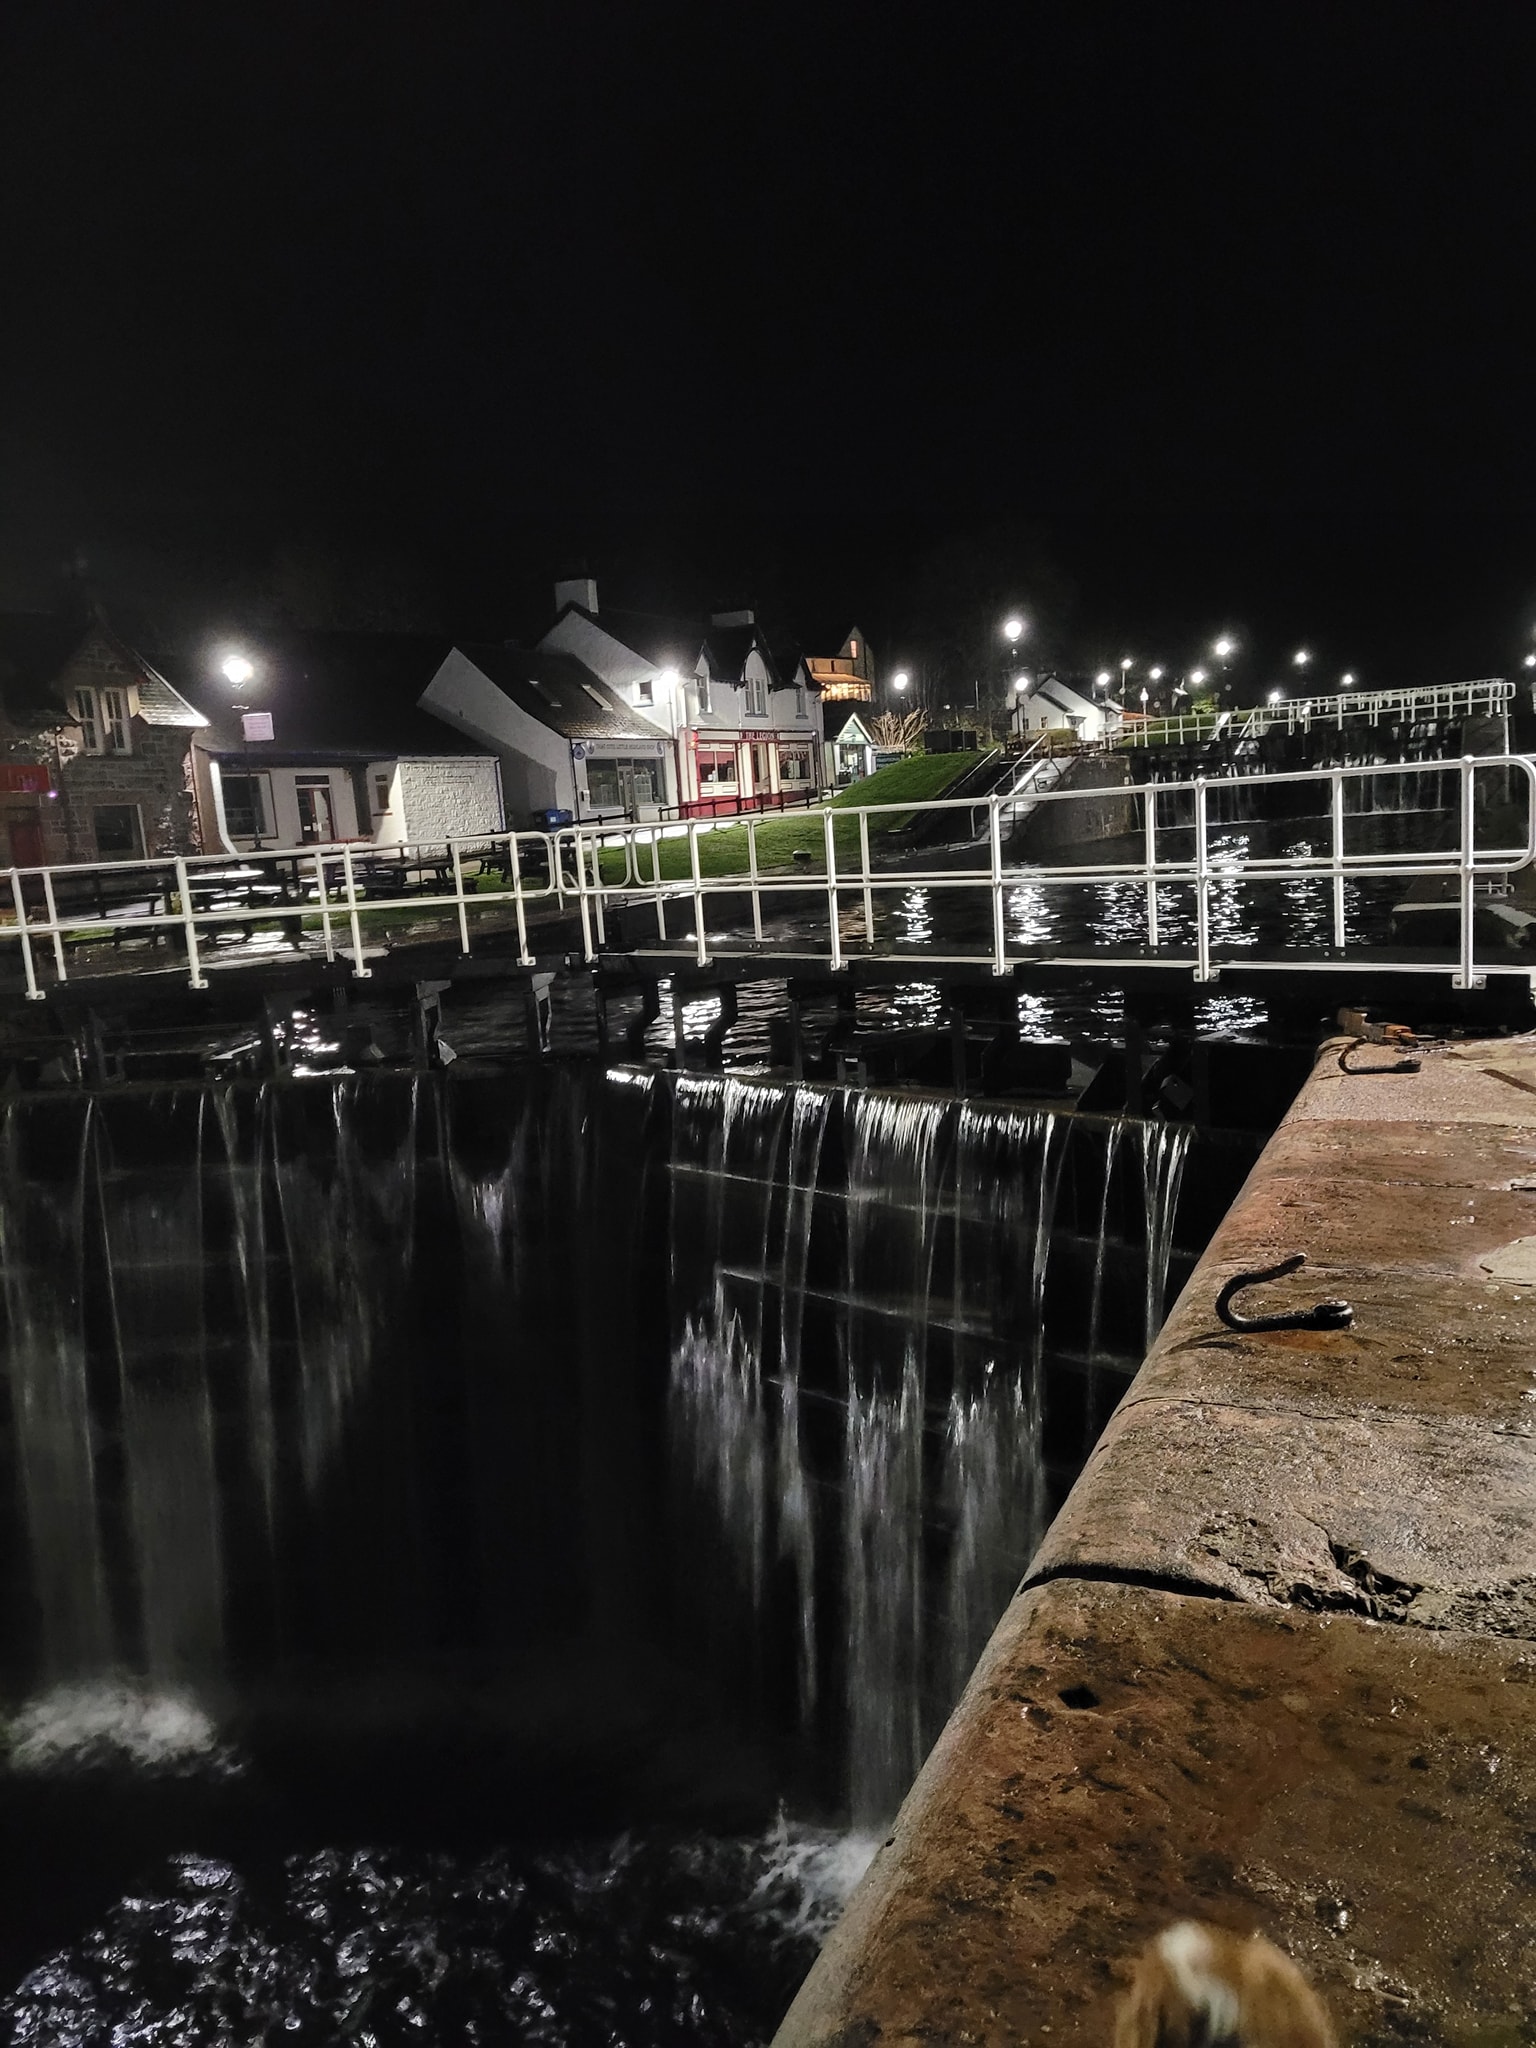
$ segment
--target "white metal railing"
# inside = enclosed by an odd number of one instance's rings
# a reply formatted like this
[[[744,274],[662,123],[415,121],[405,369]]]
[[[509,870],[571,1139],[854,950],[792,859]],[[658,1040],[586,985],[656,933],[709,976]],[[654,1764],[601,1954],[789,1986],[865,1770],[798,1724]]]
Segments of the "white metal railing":
[[[491,922],[503,938],[515,927],[518,963],[531,967],[530,922],[545,914],[576,912],[587,961],[609,950],[609,919],[625,910],[622,951],[632,957],[695,961],[766,957],[840,970],[855,956],[931,968],[984,962],[999,976],[1032,959],[1062,966],[1162,966],[1208,981],[1247,964],[1315,971],[1346,957],[1363,971],[1451,973],[1457,987],[1481,987],[1490,973],[1536,976],[1536,956],[1485,958],[1478,953],[1474,911],[1494,884],[1536,864],[1536,761],[1521,755],[1296,771],[1262,778],[1264,785],[1313,785],[1328,824],[1324,851],[1260,856],[1211,843],[1233,793],[1251,794],[1259,778],[1221,778],[1028,792],[1028,806],[1124,803],[1138,851],[1109,841],[1106,859],[1047,866],[1005,857],[1015,794],[821,809],[801,817],[804,865],[765,867],[762,834],[794,832],[794,822],[755,815],[742,819],[738,868],[706,875],[701,849],[718,858],[714,821],[690,820],[686,828],[588,823],[549,832],[482,834],[390,848],[352,844],[8,870],[9,916],[0,911],[0,940],[16,943],[30,998],[69,978],[71,949],[101,941],[166,933],[184,951],[191,987],[207,987],[205,968],[222,936],[259,927],[311,939],[328,960],[348,956],[354,976],[368,978],[369,928],[413,912],[452,915],[463,954]],[[1328,885],[1330,937],[1321,947],[1260,959],[1213,920],[1213,894],[1290,881]],[[1349,939],[1346,888],[1363,881],[1440,880],[1456,925],[1455,957]],[[1024,882],[1048,891],[1111,883],[1134,908],[1117,914],[1114,944],[1042,946],[1008,934],[1007,893]],[[1450,777],[1456,800],[1435,810],[1453,844],[1391,853],[1354,847],[1373,777]],[[986,904],[987,940],[968,951],[942,951],[877,933],[876,901],[916,888]],[[878,820],[948,815],[955,842],[920,868],[910,847],[877,848]],[[793,912],[797,931],[768,940],[764,913]],[[655,918],[655,942],[637,943],[633,913]],[[709,910],[731,909],[736,929],[709,931]],[[1170,941],[1181,892],[1189,936]],[[967,842],[966,819],[984,811],[982,839]],[[261,954],[244,945],[241,964]]]
[[[1491,678],[1397,690],[1349,692],[1320,697],[1285,699],[1278,704],[1257,706],[1247,714],[1237,738],[1250,739],[1279,728],[1289,733],[1310,731],[1315,724],[1342,729],[1347,724],[1379,725],[1382,721],[1411,723],[1458,720],[1469,717],[1506,715],[1513,704],[1516,685],[1507,679]],[[1231,712],[1188,713],[1130,723],[1122,730],[1121,744],[1134,747],[1193,745],[1217,737],[1230,725]]]

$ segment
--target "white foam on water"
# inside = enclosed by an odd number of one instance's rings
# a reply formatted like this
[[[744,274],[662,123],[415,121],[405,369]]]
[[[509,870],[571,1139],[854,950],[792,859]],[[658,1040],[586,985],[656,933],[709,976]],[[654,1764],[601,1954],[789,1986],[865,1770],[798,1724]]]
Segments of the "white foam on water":
[[[757,1842],[757,1853],[763,1865],[751,1895],[753,1904],[765,1910],[786,1933],[801,1934],[823,1943],[879,1848],[879,1837],[863,1832],[840,1832],[788,1820],[781,1809],[775,1825]]]
[[[9,1723],[7,1744],[11,1769],[28,1774],[94,1765],[111,1764],[152,1772],[202,1772],[225,1776],[239,1768],[236,1758],[220,1741],[215,1723],[190,1695],[112,1680],[58,1687],[25,1703]]]

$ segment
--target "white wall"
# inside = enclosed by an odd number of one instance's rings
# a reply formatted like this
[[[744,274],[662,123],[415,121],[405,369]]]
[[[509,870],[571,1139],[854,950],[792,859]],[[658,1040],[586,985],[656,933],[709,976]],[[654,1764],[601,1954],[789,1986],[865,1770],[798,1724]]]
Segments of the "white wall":
[[[445,660],[420,700],[420,707],[495,750],[501,766],[502,790],[507,825],[526,830],[533,810],[551,808],[576,809],[576,795],[569,741],[524,711],[456,648]]]
[[[444,839],[450,836],[502,830],[504,824],[497,760],[484,756],[403,758],[399,761],[394,783],[403,807],[406,839],[418,842]]]

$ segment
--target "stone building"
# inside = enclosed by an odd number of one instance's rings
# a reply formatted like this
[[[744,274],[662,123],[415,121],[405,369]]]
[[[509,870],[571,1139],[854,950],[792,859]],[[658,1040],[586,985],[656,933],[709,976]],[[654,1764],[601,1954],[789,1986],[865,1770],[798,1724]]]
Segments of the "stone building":
[[[8,867],[132,858],[198,850],[200,841],[192,761],[192,739],[206,721],[153,666],[98,621],[80,622],[43,614],[0,612],[0,862]]]

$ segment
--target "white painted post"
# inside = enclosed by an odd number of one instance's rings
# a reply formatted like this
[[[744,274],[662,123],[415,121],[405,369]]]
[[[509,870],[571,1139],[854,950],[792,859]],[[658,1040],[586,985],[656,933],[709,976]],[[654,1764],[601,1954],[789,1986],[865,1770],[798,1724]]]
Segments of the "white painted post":
[[[457,840],[452,840],[450,844],[453,876],[461,944],[461,953],[467,956],[471,952],[460,850]]]
[[[361,979],[371,978],[371,970],[367,969],[364,962],[358,905],[356,896],[352,849],[348,846],[342,852],[344,883],[352,941],[353,957],[353,977]]]
[[[601,833],[593,833],[589,848],[591,858],[596,940],[599,948],[606,943],[606,931],[604,911],[604,887],[601,870]],[[626,872],[628,869],[629,851],[626,845]]]
[[[12,895],[16,916],[26,981],[26,995],[29,1000],[43,1000],[44,996],[37,983],[24,899],[19,872],[14,866],[10,871]]]
[[[1150,781],[1144,786],[1145,819],[1146,902],[1147,916],[1147,941],[1149,949],[1155,951],[1160,944],[1157,893],[1156,783]]]
[[[875,938],[871,876],[871,858],[867,812],[862,809],[858,812],[859,826],[861,869],[863,886],[863,907],[866,945],[873,949]]]
[[[1474,777],[1476,765],[1474,756],[1464,756],[1461,765],[1460,816],[1460,968],[1452,984],[1466,991],[1486,986],[1486,977],[1476,974],[1474,929],[1475,911],[1475,804]]]
[[[746,821],[748,860],[753,920],[754,938],[760,944],[763,939],[762,909],[759,885],[759,872],[756,834],[757,820],[750,815]]]
[[[533,958],[528,949],[526,916],[517,835],[515,831],[508,834],[510,868],[519,945],[519,965],[533,966]],[[550,864],[553,873],[554,854],[551,847]]]
[[[699,824],[696,818],[688,821],[688,838],[694,910],[696,961],[701,966],[708,964],[708,950],[705,920],[705,904],[699,854]]]
[[[201,971],[194,912],[190,894],[185,858],[177,856],[174,862],[177,890],[181,902],[182,918],[190,976],[188,985],[194,989],[206,988],[207,982]]]
[[[1334,946],[1342,952],[1346,943],[1344,873],[1343,865],[1344,845],[1344,804],[1343,779],[1337,770],[1331,776],[1333,939]]]
[[[659,824],[653,831],[651,839],[653,878],[656,890],[656,912],[659,941],[665,943],[667,939],[665,904],[662,888],[660,849],[663,836]]]
[[[1208,826],[1205,777],[1196,777],[1195,792],[1197,956],[1194,979],[1202,983],[1212,979],[1210,963],[1209,900],[1210,875],[1208,849]]]
[[[45,902],[52,932],[57,976],[61,983],[67,979],[67,967],[61,927],[59,921],[51,871],[45,868],[42,873]]]
[[[823,809],[824,852],[829,921],[830,967],[833,972],[841,971],[843,964],[839,919],[834,822],[830,808]]]
[[[989,801],[990,888],[993,932],[993,956],[992,969],[994,976],[1005,976],[1008,971],[1004,909],[1001,834],[1001,798],[994,796]]]
[[[327,962],[334,962],[335,956],[334,940],[328,898],[324,859],[323,854],[317,853],[314,857],[318,896],[321,915],[323,943]]]
[[[586,868],[579,832],[575,830],[572,834],[572,844],[574,849],[579,911],[583,937],[583,957],[589,964],[595,959],[588,892]],[[564,894],[563,861],[560,865],[562,899]],[[552,840],[552,849],[558,842]]]

